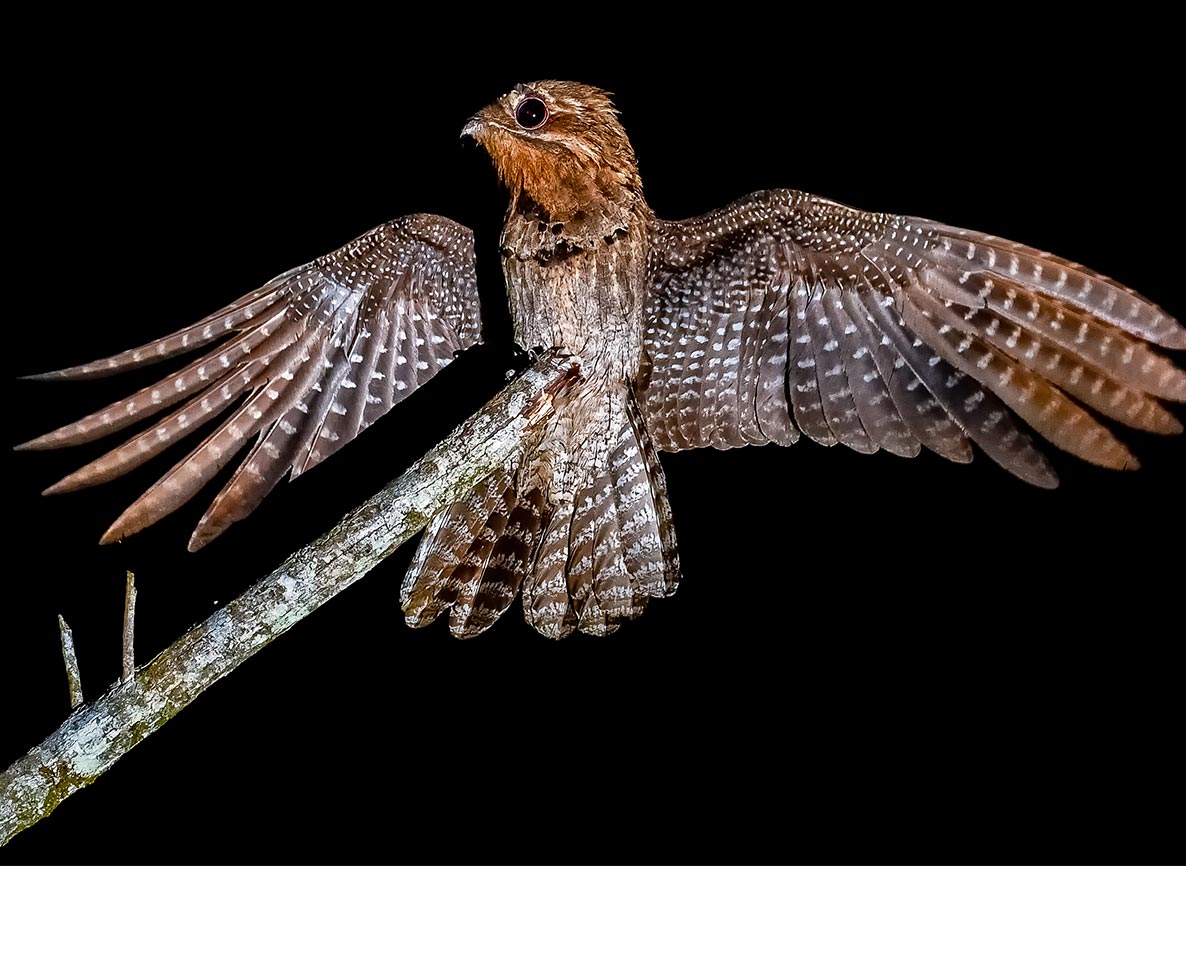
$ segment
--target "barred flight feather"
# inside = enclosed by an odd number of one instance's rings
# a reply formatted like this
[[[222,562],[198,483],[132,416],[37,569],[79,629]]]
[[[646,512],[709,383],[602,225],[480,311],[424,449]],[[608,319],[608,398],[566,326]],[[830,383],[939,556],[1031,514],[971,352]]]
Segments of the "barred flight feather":
[[[1186,347],[1186,332],[1171,316],[1132,291],[1075,263],[994,237],[918,219],[862,212],[802,193],[782,190],[756,193],[714,213],[677,223],[657,223],[652,256],[654,284],[643,331],[647,362],[639,394],[651,433],[664,451],[706,446],[731,447],[754,440],[793,443],[792,426],[823,445],[839,442],[864,453],[883,449],[909,458],[925,447],[955,461],[970,460],[969,438],[1014,475],[1048,488],[1057,482],[1053,469],[1009,415],[1014,413],[1053,444],[1085,460],[1111,468],[1136,468],[1137,459],[1095,414],[1147,432],[1178,433],[1183,425],[1160,401],[1186,400],[1186,373],[1145,341],[1176,349]],[[709,404],[738,386],[754,386],[761,395],[761,419],[755,422]],[[719,355],[691,379],[671,365],[673,347],[706,344]],[[787,304],[766,300],[752,313],[738,301],[730,318],[719,307],[752,281],[773,292],[788,292]],[[745,354],[727,353],[728,331],[743,329]],[[776,367],[785,379],[781,396]]]
[[[52,494],[104,482],[133,469],[228,409],[233,409],[224,423],[123,513],[102,538],[109,543],[141,530],[182,505],[257,435],[258,440],[238,472],[220,492],[192,535],[190,549],[199,548],[250,512],[285,474],[298,475],[333,453],[449,363],[456,354],[480,341],[480,322],[471,231],[449,220],[431,215],[411,215],[379,226],[333,253],[284,274],[213,315],[162,340],[91,363],[38,375],[38,379],[65,379],[105,375],[163,360],[223,339],[224,343],[190,364],[137,393],[72,424],[27,442],[24,449],[53,448],[96,440],[177,404],[182,405],[144,432],[47,489]]]

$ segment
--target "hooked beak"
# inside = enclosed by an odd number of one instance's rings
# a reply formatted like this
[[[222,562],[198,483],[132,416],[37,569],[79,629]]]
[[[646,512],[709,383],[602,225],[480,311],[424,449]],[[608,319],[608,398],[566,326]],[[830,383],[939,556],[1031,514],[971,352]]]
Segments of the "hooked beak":
[[[505,111],[501,101],[483,107],[470,118],[461,131],[461,137],[470,137],[480,142],[495,128],[502,128],[505,120]]]

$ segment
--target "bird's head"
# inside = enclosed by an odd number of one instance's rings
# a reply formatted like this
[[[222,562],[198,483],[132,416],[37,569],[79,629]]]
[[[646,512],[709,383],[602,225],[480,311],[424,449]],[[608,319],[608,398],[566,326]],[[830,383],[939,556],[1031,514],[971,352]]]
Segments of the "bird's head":
[[[558,223],[592,217],[596,212],[623,207],[633,210],[644,203],[635,155],[608,94],[598,88],[574,82],[542,81],[520,85],[473,116],[461,133],[472,137],[492,156],[500,176],[517,202],[524,193]]]

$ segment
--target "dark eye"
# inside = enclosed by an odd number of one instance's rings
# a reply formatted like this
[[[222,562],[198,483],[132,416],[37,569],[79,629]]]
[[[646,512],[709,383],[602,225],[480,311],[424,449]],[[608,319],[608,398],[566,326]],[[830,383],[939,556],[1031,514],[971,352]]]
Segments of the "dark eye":
[[[536,97],[527,97],[518,104],[515,114],[516,120],[521,127],[529,130],[539,128],[547,120],[548,114],[546,106],[542,100]]]

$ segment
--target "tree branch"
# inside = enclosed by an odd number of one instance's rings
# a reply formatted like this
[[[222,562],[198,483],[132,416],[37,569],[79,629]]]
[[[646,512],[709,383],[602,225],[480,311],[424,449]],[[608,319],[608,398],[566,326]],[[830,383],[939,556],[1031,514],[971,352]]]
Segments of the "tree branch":
[[[527,434],[554,413],[554,396],[577,379],[570,358],[547,354],[386,488],[343,519],[330,532],[291,555],[279,568],[171,644],[127,681],[117,683],[95,702],[78,707],[54,733],[0,775],[0,846],[53,811],[62,800],[89,783],[213,684],[307,615],[352,584],[417,533],[443,508],[464,496],[478,482],[510,459]]]

